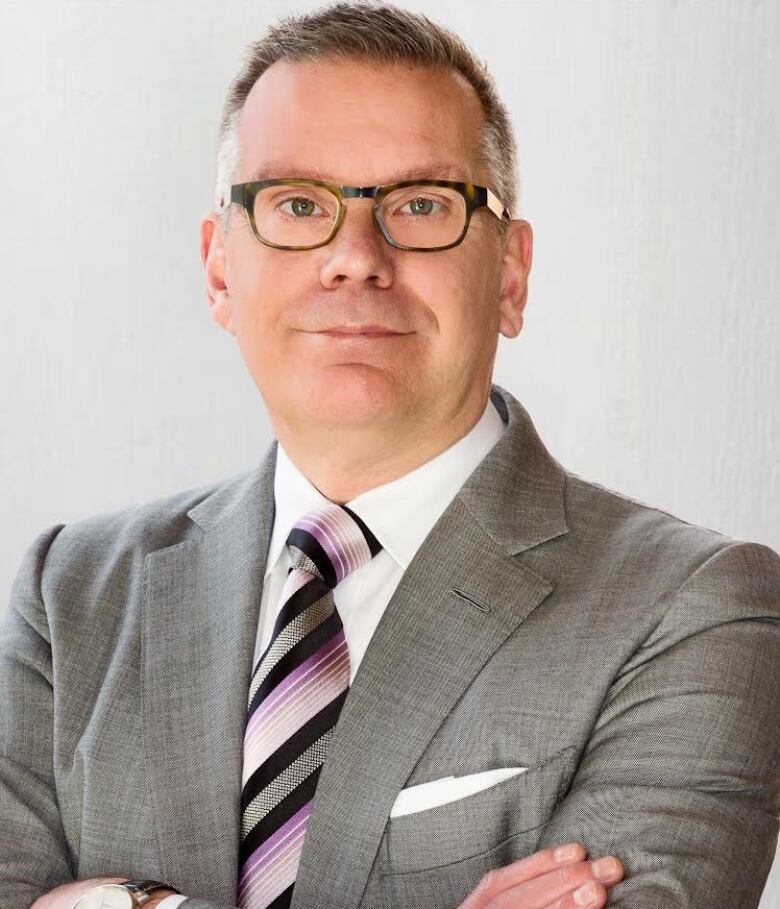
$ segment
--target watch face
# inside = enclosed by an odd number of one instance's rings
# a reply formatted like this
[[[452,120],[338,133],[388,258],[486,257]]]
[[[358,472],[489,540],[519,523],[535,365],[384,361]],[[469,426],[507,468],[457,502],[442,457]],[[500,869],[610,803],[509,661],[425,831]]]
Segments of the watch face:
[[[94,888],[78,900],[73,909],[135,909],[136,904],[131,895],[123,886],[111,884],[106,884]]]

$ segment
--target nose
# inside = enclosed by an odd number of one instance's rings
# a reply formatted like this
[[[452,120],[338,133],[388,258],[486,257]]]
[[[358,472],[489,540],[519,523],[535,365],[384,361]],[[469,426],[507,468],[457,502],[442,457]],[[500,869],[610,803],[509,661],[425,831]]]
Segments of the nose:
[[[357,283],[369,282],[379,287],[388,287],[392,282],[392,249],[382,236],[373,214],[374,199],[353,198],[345,201],[346,211],[341,225],[334,238],[320,250],[324,253],[320,273],[322,286],[331,288],[349,281]]]

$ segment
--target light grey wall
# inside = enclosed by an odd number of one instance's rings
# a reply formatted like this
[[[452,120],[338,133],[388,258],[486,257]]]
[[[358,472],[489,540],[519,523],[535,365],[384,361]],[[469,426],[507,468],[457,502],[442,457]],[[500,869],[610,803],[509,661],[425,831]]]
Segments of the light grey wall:
[[[780,76],[780,5],[772,0],[655,0],[645,3],[616,0],[524,2],[423,0],[407,4],[455,28],[489,64],[511,109],[518,139],[522,184],[521,213],[535,228],[535,252],[525,326],[518,340],[501,341],[495,379],[524,401],[553,455],[574,472],[691,521],[780,549],[778,371],[780,131],[776,97]],[[4,602],[23,551],[37,533],[49,526],[219,479],[258,463],[271,436],[268,419],[233,341],[209,319],[198,249],[198,221],[211,202],[217,122],[225,90],[247,44],[278,16],[318,4],[195,0],[59,2],[41,0],[0,6],[0,168],[3,319],[0,331],[0,602]],[[766,890],[761,908],[780,907],[777,870]]]

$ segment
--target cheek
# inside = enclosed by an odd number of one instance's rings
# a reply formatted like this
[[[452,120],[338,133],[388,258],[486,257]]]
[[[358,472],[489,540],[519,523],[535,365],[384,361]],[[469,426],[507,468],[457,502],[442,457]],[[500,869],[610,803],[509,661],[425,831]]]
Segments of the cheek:
[[[233,310],[236,327],[236,341],[243,360],[256,385],[262,389],[272,389],[284,373],[284,363],[290,359],[280,338],[278,320],[274,311],[275,299],[271,296],[273,288],[259,282],[252,287],[244,287],[233,291]]]
[[[468,353],[481,345],[482,338],[489,332],[493,332],[489,301],[486,294],[486,285],[482,273],[460,257],[452,257],[448,260],[443,259],[432,267],[421,267],[414,277],[408,279],[431,314],[433,346],[452,359],[467,359]]]
[[[257,250],[253,247],[249,256],[235,266],[230,286],[232,309],[238,340],[243,351],[254,353],[253,360],[258,363],[261,353],[263,358],[273,358],[276,352],[280,355],[284,352],[278,349],[283,336],[283,315],[289,304],[290,299],[295,297],[295,270],[288,270],[275,261],[268,261],[262,250]]]

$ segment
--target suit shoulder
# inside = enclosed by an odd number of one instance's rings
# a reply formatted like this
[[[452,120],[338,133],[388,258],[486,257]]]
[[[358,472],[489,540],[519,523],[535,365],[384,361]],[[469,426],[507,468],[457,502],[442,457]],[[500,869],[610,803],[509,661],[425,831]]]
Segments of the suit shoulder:
[[[48,575],[56,574],[58,568],[79,572],[90,566],[106,566],[127,560],[142,560],[152,551],[199,539],[203,536],[203,529],[189,516],[189,512],[213,496],[227,493],[235,487],[241,487],[258,471],[254,469],[240,472],[218,481],[187,488],[179,491],[112,510],[98,513],[49,528],[41,533],[36,541],[48,540],[46,563]]]
[[[663,509],[566,470],[565,498],[566,518],[569,529],[569,543],[590,553],[591,558],[605,558],[628,567],[635,576],[647,579],[653,577],[676,589],[712,561],[724,569],[736,572],[750,565],[757,566],[768,576],[780,577],[780,556],[770,547],[761,543],[737,538],[717,530],[684,519]],[[724,558],[727,549],[732,555]]]

